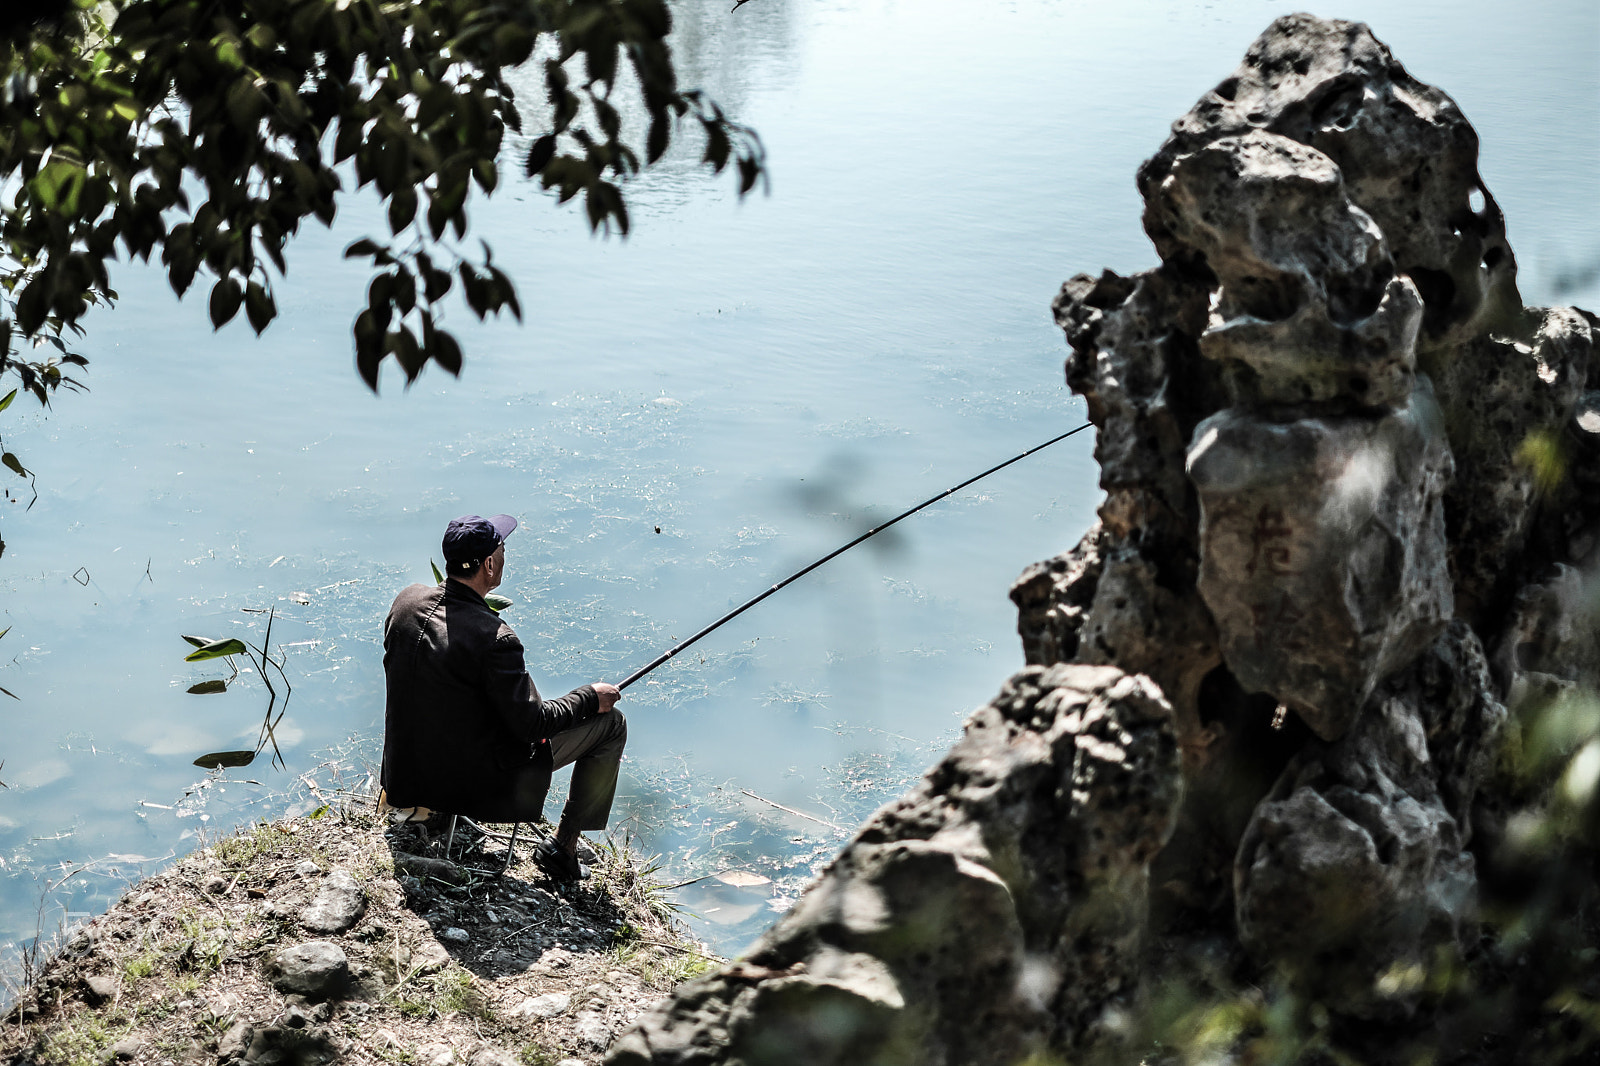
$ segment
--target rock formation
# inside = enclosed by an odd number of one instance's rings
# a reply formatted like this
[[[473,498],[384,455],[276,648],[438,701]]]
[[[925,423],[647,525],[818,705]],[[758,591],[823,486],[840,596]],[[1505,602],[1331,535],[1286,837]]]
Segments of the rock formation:
[[[1448,95],[1413,79],[1364,25],[1296,15],[1277,20],[1250,48],[1241,67],[1198,102],[1137,176],[1160,266],[1134,277],[1078,275],[1065,283],[1053,309],[1070,347],[1066,380],[1088,403],[1105,497],[1096,527],[1069,553],[1029,568],[1012,588],[1028,667],[970,720],[964,739],[913,793],[881,810],[748,957],[683,989],[614,1046],[610,1063],[1009,1063],[1103,1046],[1151,986],[1155,958],[1187,958],[1222,941],[1223,968],[1292,986],[1336,1018],[1389,1022],[1417,1011],[1425,969],[1475,950],[1481,866],[1504,831],[1505,804],[1487,793],[1508,715],[1549,696],[1600,688],[1594,571],[1600,536],[1600,320],[1581,310],[1524,308],[1500,210],[1477,174],[1477,136]]]
[[[915,791],[879,810],[798,904],[739,962],[686,988],[612,1045],[612,1064],[738,1062],[753,1066],[805,1063],[920,1063],[1020,1062],[1035,1052],[1078,1044],[1101,1024],[1107,1006],[1137,984],[1149,860],[1168,837],[1181,787],[1170,708],[1151,682],[1110,668],[1063,664],[1025,669],[968,721],[964,737]]]

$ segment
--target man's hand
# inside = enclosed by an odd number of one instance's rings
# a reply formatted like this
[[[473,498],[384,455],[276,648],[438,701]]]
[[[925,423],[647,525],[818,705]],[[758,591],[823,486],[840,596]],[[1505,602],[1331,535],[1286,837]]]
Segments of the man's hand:
[[[599,713],[606,713],[612,710],[621,696],[620,690],[614,685],[603,682],[596,682],[591,684],[599,698]]]

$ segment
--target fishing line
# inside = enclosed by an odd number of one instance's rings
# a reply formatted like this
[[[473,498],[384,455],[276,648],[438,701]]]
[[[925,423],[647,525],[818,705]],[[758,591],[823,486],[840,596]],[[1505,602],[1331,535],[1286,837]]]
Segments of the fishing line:
[[[1018,454],[922,502],[868,531],[770,587],[670,649],[617,684],[618,689],[625,689],[717,629],[780,590],[852,548],[921,510],[978,481],[1039,451],[1089,428],[1093,423],[1086,423]]]

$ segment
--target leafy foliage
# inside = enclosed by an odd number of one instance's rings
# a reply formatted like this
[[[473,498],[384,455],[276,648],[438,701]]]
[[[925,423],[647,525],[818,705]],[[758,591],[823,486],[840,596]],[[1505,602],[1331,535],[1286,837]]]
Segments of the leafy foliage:
[[[702,160],[716,173],[733,164],[742,196],[764,176],[760,140],[701,93],[679,89],[667,38],[672,22],[666,0],[114,0],[66,0],[53,22],[0,25],[0,174],[12,196],[0,214],[0,367],[43,404],[87,361],[68,347],[89,307],[116,300],[106,264],[122,255],[159,260],[180,297],[200,284],[214,328],[242,313],[258,334],[278,315],[271,270],[285,274],[284,246],[308,219],[331,225],[348,176],[376,190],[387,209],[388,232],[354,242],[344,254],[371,262],[374,272],[353,329],[357,369],[375,391],[382,362],[393,355],[410,383],[431,360],[455,375],[463,365],[460,343],[442,325],[442,301],[457,291],[475,316],[522,312],[514,285],[482,243],[481,257],[463,253],[469,199],[500,187],[500,158],[525,135],[520,168],[565,202],[581,196],[591,228],[627,234],[630,222],[620,184],[664,154],[680,124],[698,125],[706,140]],[[545,99],[525,112],[504,77],[510,67],[540,63]],[[642,102],[646,130],[624,130],[622,97]]]

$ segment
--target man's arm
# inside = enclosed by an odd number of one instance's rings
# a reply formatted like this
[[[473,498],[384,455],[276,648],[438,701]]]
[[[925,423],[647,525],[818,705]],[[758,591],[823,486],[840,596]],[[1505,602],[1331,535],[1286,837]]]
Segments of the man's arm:
[[[594,685],[584,685],[562,697],[546,700],[541,698],[525,667],[524,649],[516,635],[505,627],[497,637],[488,657],[488,686],[490,699],[507,728],[521,740],[531,743],[579,725],[601,712],[602,698]]]

